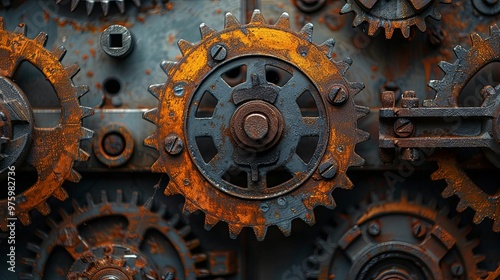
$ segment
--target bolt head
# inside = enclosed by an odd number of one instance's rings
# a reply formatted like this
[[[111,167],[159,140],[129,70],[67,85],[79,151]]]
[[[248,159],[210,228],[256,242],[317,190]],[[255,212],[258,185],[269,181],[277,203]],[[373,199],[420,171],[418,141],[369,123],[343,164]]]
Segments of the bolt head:
[[[260,206],[260,210],[265,213],[266,212],[269,210],[269,205],[266,203],[262,203]]]
[[[415,222],[412,227],[412,231],[414,236],[418,238],[422,238],[425,237],[427,231],[426,226],[419,222]]]
[[[339,106],[345,104],[348,99],[348,95],[346,91],[343,87],[337,86],[333,86],[330,91],[328,97],[328,101],[332,104],[336,106]]]
[[[210,53],[211,57],[216,61],[221,61],[225,59],[227,55],[227,50],[225,46],[220,44],[216,44],[211,48]]]
[[[397,136],[405,138],[410,136],[413,134],[414,130],[414,124],[408,119],[404,118],[400,118],[395,121],[394,126],[394,131]]]
[[[336,160],[331,158],[326,160],[319,165],[318,170],[321,176],[325,179],[330,179],[334,178],[337,172],[338,167],[338,163],[335,161]]]
[[[367,230],[370,235],[375,236],[379,235],[380,233],[380,226],[378,222],[374,221],[369,224]]]
[[[180,84],[174,86],[174,94],[179,97],[183,96],[185,92],[184,85]]]
[[[464,268],[461,264],[457,263],[453,263],[450,268],[452,275],[458,277],[462,276],[464,272]]]
[[[167,136],[165,140],[165,149],[167,153],[174,156],[174,155],[178,155],[182,152],[183,148],[183,142],[181,138],[177,135],[169,135],[171,136]]]

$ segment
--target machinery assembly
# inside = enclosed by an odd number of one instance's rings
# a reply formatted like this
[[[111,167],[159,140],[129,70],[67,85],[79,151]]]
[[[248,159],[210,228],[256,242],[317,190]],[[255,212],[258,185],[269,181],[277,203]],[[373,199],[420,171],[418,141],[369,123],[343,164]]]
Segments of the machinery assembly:
[[[0,195],[0,279],[141,280],[207,279],[214,280],[273,279],[405,280],[500,280],[500,189],[495,175],[500,167],[500,2],[493,0],[238,0],[144,0],[140,1],[12,0],[0,2],[0,180],[4,186]]]

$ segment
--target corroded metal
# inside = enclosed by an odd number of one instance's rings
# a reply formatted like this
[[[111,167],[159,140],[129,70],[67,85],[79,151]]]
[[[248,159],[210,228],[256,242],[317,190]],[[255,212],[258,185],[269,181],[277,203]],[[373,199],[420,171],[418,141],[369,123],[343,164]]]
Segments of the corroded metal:
[[[80,2],[85,2],[86,9],[87,11],[87,15],[91,15],[92,12],[96,3],[100,4],[104,16],[108,16],[110,6],[110,2],[115,2],[115,3],[119,10],[122,15],[125,11],[125,0],[82,0],[71,0],[71,11],[75,11],[78,6]],[[132,0],[132,1],[138,8],[141,4],[141,0]],[[64,0],[57,0],[56,3],[59,4]]]
[[[184,210],[187,214],[199,210],[205,211],[205,227],[210,228],[220,221],[228,222],[231,237],[236,237],[244,227],[252,227],[259,240],[263,239],[269,225],[277,225],[286,236],[291,233],[291,220],[301,218],[310,224],[314,223],[313,207],[320,205],[332,208],[336,206],[331,193],[336,188],[350,189],[352,184],[345,174],[348,167],[363,164],[363,159],[354,152],[355,144],[368,139],[368,134],[356,128],[357,120],[368,113],[366,108],[355,105],[353,97],[365,86],[358,83],[347,82],[343,75],[351,64],[350,60],[338,62],[332,59],[334,40],[329,40],[321,45],[312,44],[312,25],[308,24],[298,33],[290,31],[288,14],[283,14],[273,26],[266,23],[260,12],[256,9],[249,24],[241,25],[231,13],[226,14],[225,29],[219,33],[204,24],[200,26],[202,41],[196,45],[181,39],[178,44],[183,56],[179,62],[165,62],[160,65],[168,76],[167,84],[150,86],[150,92],[159,99],[159,107],[145,113],[144,118],[156,124],[158,128],[144,143],[160,152],[159,159],[152,167],[153,172],[167,173],[171,179],[165,191],[166,195],[181,194],[186,198]],[[163,147],[165,139],[173,134],[177,135],[189,149],[184,149],[180,154],[171,156]],[[328,102],[329,91],[334,87],[346,95],[337,107]],[[197,142],[201,136],[211,139],[214,152],[209,157]],[[330,176],[331,167],[321,175],[318,166],[325,161],[336,162],[334,176]],[[225,46],[225,59],[211,53],[212,46]],[[299,146],[312,147],[309,158],[300,158]],[[268,128],[251,127],[253,122],[268,122]],[[236,68],[244,71],[246,75],[226,75]],[[204,96],[212,100],[213,105],[204,108]],[[307,106],[301,105],[302,95],[309,101]],[[310,135],[313,142],[300,141]],[[266,153],[259,153],[262,148]],[[272,179],[279,182],[272,184]]]
[[[309,260],[314,268],[310,273],[308,279],[422,279],[481,279],[489,273],[478,269],[478,264],[485,259],[476,255],[473,251],[478,244],[478,240],[470,240],[467,236],[469,232],[468,228],[459,226],[460,219],[448,219],[449,210],[445,208],[438,208],[435,201],[423,201],[422,196],[418,196],[413,201],[408,199],[404,191],[399,199],[389,195],[386,199],[374,194],[370,202],[363,201],[359,208],[350,207],[347,214],[336,217],[336,226],[326,228],[327,238],[319,241],[320,246],[335,242],[329,250],[315,250],[320,254],[311,256]],[[346,269],[345,264],[349,264],[350,269]]]
[[[370,36],[374,35],[379,28],[385,28],[385,38],[390,39],[396,29],[400,29],[404,37],[407,38],[410,36],[410,30],[412,26],[417,26],[420,31],[425,31],[427,27],[425,22],[427,17],[431,17],[437,20],[441,20],[441,15],[436,9],[439,3],[451,3],[453,0],[415,0],[411,1],[403,0],[393,0],[389,1],[375,0],[347,0],[341,11],[343,14],[351,12],[355,12],[356,16],[353,22],[354,27],[358,26],[365,22],[368,23],[367,32]]]
[[[93,151],[98,160],[105,165],[109,167],[118,167],[124,165],[131,157],[133,153],[135,144],[130,131],[124,124],[118,123],[111,123],[102,127],[96,134],[93,139]]]
[[[79,147],[80,140],[92,138],[92,131],[82,127],[82,119],[92,114],[92,109],[85,107],[80,107],[78,99],[88,91],[87,86],[75,86],[71,80],[79,70],[78,65],[72,65],[65,67],[60,63],[65,53],[65,49],[61,47],[51,52],[44,48],[47,38],[47,34],[43,33],[38,34],[33,40],[26,37],[26,25],[20,23],[13,33],[3,29],[3,21],[0,17],[0,75],[6,79],[11,79],[22,61],[27,61],[40,70],[53,87],[61,106],[61,118],[54,128],[33,128],[31,147],[27,153],[25,162],[35,168],[38,174],[38,179],[34,184],[16,196],[16,215],[24,225],[31,223],[28,212],[34,209],[45,215],[51,212],[46,200],[52,196],[60,200],[66,199],[68,195],[61,186],[65,180],[77,182],[82,178],[72,167],[75,160],[83,161],[88,159],[89,155]],[[0,228],[5,231],[7,223],[7,199],[0,200]]]
[[[129,202],[124,201],[122,191],[118,190],[116,194],[116,201],[109,202],[106,191],[102,191],[100,202],[95,202],[91,196],[87,194],[87,205],[81,207],[75,200],[73,204],[74,212],[70,214],[60,210],[62,221],[57,223],[49,219],[51,231],[47,233],[39,231],[39,236],[43,238],[41,244],[27,246],[37,254],[35,258],[24,259],[24,263],[31,265],[31,272],[19,274],[21,279],[42,279],[51,256],[58,253],[55,249],[60,246],[72,257],[72,265],[68,268],[60,268],[58,273],[65,275],[67,279],[146,279],[150,280],[173,279],[192,279],[209,275],[209,270],[202,267],[201,263],[207,259],[207,255],[203,253],[192,253],[199,245],[199,239],[187,239],[190,232],[189,226],[180,224],[178,215],[165,219],[167,209],[164,204],[156,213],[151,210],[152,204],[138,205],[138,193],[134,192]],[[156,255],[172,251],[159,240],[149,239],[150,244],[143,244],[147,235],[151,230],[159,232],[163,238],[171,244],[176,252],[168,258],[176,258],[177,262],[169,260],[169,264],[181,263],[181,267],[166,266],[164,261],[158,261]],[[102,221],[117,223],[111,230]],[[124,225],[120,224],[122,217],[127,221]],[[150,250],[144,250],[143,246],[152,246]],[[94,223],[101,219],[101,225]],[[88,230],[92,231],[90,235],[86,234]],[[101,226],[104,231],[100,232]]]

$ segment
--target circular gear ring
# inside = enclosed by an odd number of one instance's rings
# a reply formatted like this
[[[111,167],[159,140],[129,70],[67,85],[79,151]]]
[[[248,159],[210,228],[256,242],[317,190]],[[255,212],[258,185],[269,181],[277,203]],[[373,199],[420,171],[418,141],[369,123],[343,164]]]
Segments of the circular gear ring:
[[[204,24],[200,26],[202,41],[196,45],[181,39],[178,44],[183,56],[179,63],[163,62],[162,67],[168,76],[167,83],[150,87],[150,92],[159,99],[159,107],[145,113],[143,117],[157,125],[157,131],[145,140],[144,144],[159,151],[159,158],[152,167],[153,172],[168,173],[170,181],[165,191],[166,195],[181,194],[187,199],[184,206],[185,214],[201,209],[205,214],[205,226],[207,230],[220,221],[228,222],[231,237],[235,238],[244,227],[252,227],[259,241],[264,238],[268,226],[277,225],[286,236],[291,233],[291,220],[300,218],[311,224],[315,223],[313,209],[317,204],[332,208],[336,206],[331,193],[336,188],[350,189],[352,184],[345,174],[348,167],[363,164],[363,159],[354,152],[354,145],[369,138],[369,134],[356,128],[357,120],[369,112],[365,107],[356,106],[353,97],[364,88],[363,84],[347,82],[343,75],[352,61],[336,62],[331,59],[334,43],[331,39],[319,46],[312,43],[312,24],[308,24],[298,33],[291,32],[288,14],[284,13],[274,25],[267,25],[260,11],[256,10],[249,24],[242,26],[232,14],[226,14],[224,31],[217,32]],[[286,135],[300,132],[309,127],[317,138],[324,133],[324,137],[318,141],[319,152],[315,151],[309,165],[297,157],[298,136]],[[202,163],[190,133],[202,130],[213,138],[217,151],[211,160]],[[246,67],[247,79],[243,84],[233,87],[219,78],[218,70],[231,65],[239,68],[243,63]],[[206,89],[221,104],[213,112],[214,118],[196,117],[195,111],[202,95],[199,91]],[[296,100],[305,88],[306,84],[319,115],[324,114],[325,120],[319,117],[303,118]],[[249,182],[246,189],[219,178],[227,171],[219,168],[211,162],[217,162],[226,167],[235,165],[242,168],[245,182]],[[285,169],[292,183],[279,184],[276,190],[262,182],[271,167]],[[292,76],[285,85],[274,85],[268,81],[265,65],[280,68]],[[233,156],[224,149],[233,149]]]
[[[72,258],[69,263],[60,262],[69,267],[50,268],[66,279],[109,279],[102,277],[107,276],[111,279],[191,279],[207,276],[210,271],[200,267],[200,263],[208,258],[205,253],[192,253],[199,246],[199,239],[186,240],[191,231],[189,226],[181,226],[179,216],[175,215],[168,220],[164,218],[167,211],[166,205],[162,205],[157,212],[151,211],[151,200],[144,205],[137,206],[138,193],[134,192],[129,202],[124,202],[122,190],[116,190],[116,201],[109,203],[106,191],[101,191],[101,202],[95,203],[92,197],[88,194],[86,207],[81,207],[75,200],[73,203],[74,213],[70,214],[60,210],[62,221],[58,224],[49,219],[51,230],[48,234],[39,230],[37,234],[42,240],[40,245],[28,244],[28,248],[36,254],[36,258],[26,258],[22,261],[31,267],[31,272],[20,274],[21,279],[41,279],[48,276],[47,265],[51,264],[51,255],[56,253],[58,247],[62,247]],[[147,237],[152,230],[158,232],[167,243],[163,243],[157,235]],[[165,254],[172,253],[174,257],[166,258]],[[121,218],[125,218],[126,222],[122,222]]]
[[[326,228],[328,236],[325,240],[321,240],[315,254],[308,259],[313,270],[309,272],[309,277],[317,279],[331,279],[332,274],[341,279],[435,279],[479,279],[489,274],[477,268],[477,264],[485,258],[474,254],[473,249],[479,244],[478,240],[471,240],[467,238],[471,228],[467,227],[459,228],[459,215],[451,221],[448,217],[448,212],[446,208],[438,209],[434,200],[424,203],[421,196],[417,197],[414,201],[409,201],[403,191],[401,198],[392,198],[381,200],[376,196],[370,204],[362,204],[358,210],[351,208],[346,215],[338,220],[338,227]]]
[[[121,14],[125,13],[125,0],[83,0],[83,2],[85,2],[87,11],[87,15],[89,15],[90,16],[93,11],[94,7],[96,3],[99,3],[103,12],[104,16],[108,16],[110,6],[110,2],[115,2]],[[78,5],[82,0],[71,0],[71,11],[73,12],[78,6]],[[134,4],[138,7],[141,5],[141,0],[132,0]],[[57,0],[56,4],[60,4],[63,0]]]
[[[31,132],[32,142],[25,161],[36,169],[38,176],[36,183],[21,193],[17,194],[15,200],[16,212],[12,213],[8,211],[7,199],[0,200],[0,216],[4,218],[0,222],[0,229],[6,230],[8,216],[16,215],[22,223],[26,225],[30,223],[29,211],[36,209],[45,216],[51,212],[46,200],[52,196],[60,200],[65,200],[69,196],[61,186],[65,180],[77,182],[82,178],[72,167],[74,160],[85,161],[90,156],[80,148],[80,140],[92,138],[92,131],[83,128],[81,119],[92,114],[92,109],[85,107],[80,107],[78,99],[89,91],[87,86],[73,86],[72,79],[79,70],[78,65],[72,65],[65,68],[60,62],[66,51],[61,47],[52,52],[44,48],[47,38],[47,34],[41,33],[33,39],[26,38],[26,25],[20,24],[12,33],[3,29],[3,19],[0,17],[0,76],[11,80],[21,62],[26,61],[38,68],[52,85],[61,105],[61,117],[59,123],[54,128],[39,128],[35,126]]]
[[[430,107],[455,107],[459,106],[458,98],[462,90],[473,76],[486,65],[493,62],[500,62],[500,29],[495,25],[490,28],[490,37],[483,39],[476,33],[471,34],[472,45],[471,49],[467,50],[460,46],[453,48],[458,59],[452,64],[447,62],[440,62],[439,66],[445,73],[443,80],[432,80],[428,85],[436,91],[436,95],[434,99],[425,101],[423,106]],[[474,183],[451,155],[445,155],[436,158],[438,165],[438,170],[432,176],[432,180],[438,180],[445,179],[447,183],[447,187],[442,194],[445,198],[456,194],[460,199],[457,210],[462,211],[469,207],[475,211],[474,222],[479,223],[486,217],[493,219],[493,231],[500,232],[500,194],[490,195],[486,193]]]
[[[425,0],[421,1],[413,0],[392,0],[388,1],[368,0],[348,0],[341,10],[342,14],[351,12],[355,12],[356,16],[353,22],[354,27],[361,25],[364,21],[368,23],[368,35],[372,36],[380,28],[385,28],[385,37],[390,40],[395,29],[400,29],[404,37],[407,38],[410,36],[410,30],[412,26],[417,26],[420,31],[425,31],[427,27],[425,21],[428,16],[437,20],[441,20],[441,14],[435,9],[439,3],[451,3],[453,0]]]

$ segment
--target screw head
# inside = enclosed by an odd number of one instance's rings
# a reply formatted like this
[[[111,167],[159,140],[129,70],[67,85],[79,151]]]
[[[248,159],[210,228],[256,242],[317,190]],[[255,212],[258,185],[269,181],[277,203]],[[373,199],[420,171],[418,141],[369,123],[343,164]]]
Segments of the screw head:
[[[260,210],[263,212],[267,212],[269,209],[269,205],[266,203],[262,203],[260,206]]]
[[[337,172],[338,166],[338,164],[335,159],[331,158],[326,160],[319,165],[318,170],[321,176],[325,179],[330,179],[334,178]]]
[[[122,154],[125,149],[125,141],[123,137],[117,133],[110,133],[106,135],[102,141],[103,145],[103,149],[106,154],[110,156],[118,156]]]
[[[283,206],[287,205],[285,204],[287,203],[285,198],[284,197],[280,197],[279,199],[278,197],[278,205]]]
[[[464,268],[461,264],[457,263],[453,263],[450,268],[452,275],[458,277],[462,276],[464,272]]]
[[[173,134],[174,135],[167,136],[165,140],[165,149],[167,153],[174,156],[174,155],[178,155],[182,152],[183,148],[183,142],[181,138],[177,135]]]
[[[330,91],[328,97],[328,101],[332,104],[336,106],[338,106],[342,105],[347,102],[348,96],[348,95],[345,89],[339,86],[333,86]]]
[[[394,132],[395,132],[397,136],[405,138],[410,136],[413,134],[414,130],[414,124],[408,119],[404,118],[400,118],[395,121],[394,126]]]
[[[225,46],[221,44],[216,44],[211,48],[210,53],[211,57],[216,61],[221,61],[225,59],[227,55],[227,50]]]
[[[185,85],[180,84],[178,84],[174,86],[174,94],[179,97],[183,96],[185,91],[184,86]]]
[[[425,226],[421,223],[417,221],[417,222],[414,223],[412,227],[412,232],[414,236],[418,238],[422,238],[425,237],[427,230]]]
[[[379,235],[380,233],[380,226],[378,222],[374,221],[368,225],[368,226],[367,230],[370,235],[375,236]]]

